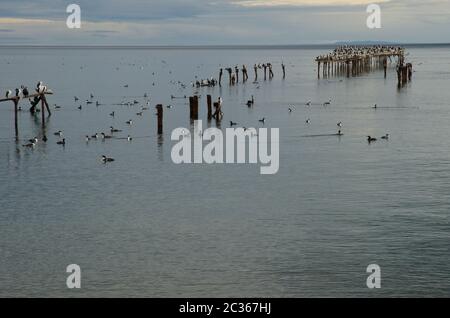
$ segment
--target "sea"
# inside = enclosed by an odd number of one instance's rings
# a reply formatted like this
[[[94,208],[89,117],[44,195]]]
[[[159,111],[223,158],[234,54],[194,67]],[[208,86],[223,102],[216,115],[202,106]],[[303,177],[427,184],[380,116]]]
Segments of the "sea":
[[[19,136],[15,136],[13,102],[0,102],[0,297],[396,297],[449,297],[450,289],[450,45],[415,45],[406,47],[406,60],[414,65],[413,80],[399,89],[394,59],[385,78],[382,69],[350,78],[335,76],[318,79],[315,57],[333,49],[325,46],[245,47],[0,47],[0,94],[25,84],[32,92],[40,80],[55,94],[46,96],[52,113],[42,126],[41,114],[30,115],[28,99],[20,100],[18,118]],[[174,164],[171,153],[176,142],[170,139],[175,128],[192,129],[188,96],[199,95],[199,115],[204,127],[230,128],[230,121],[238,123],[238,127],[279,128],[279,172],[273,175],[262,175],[258,164]],[[195,81],[219,76],[219,69],[246,64],[250,80],[230,87],[225,70],[221,86],[193,88]],[[224,120],[208,122],[206,96],[223,99]],[[67,267],[74,263],[81,268],[81,289],[69,289]],[[253,64],[272,63],[275,77],[265,80],[260,69],[258,82],[254,82]],[[380,288],[370,289],[368,265],[379,265]],[[163,134],[158,134],[155,104],[163,104]],[[110,135],[110,127],[121,130],[106,140],[85,138],[102,132]],[[23,147],[33,137],[40,139],[34,148]],[[116,160],[106,165],[100,160],[103,155]],[[282,79],[281,64],[286,65],[286,78]],[[255,102],[251,108],[245,104],[253,95]],[[366,136],[373,136],[379,140],[369,143]],[[65,137],[66,146],[56,144]],[[389,141],[379,138],[389,133]]]

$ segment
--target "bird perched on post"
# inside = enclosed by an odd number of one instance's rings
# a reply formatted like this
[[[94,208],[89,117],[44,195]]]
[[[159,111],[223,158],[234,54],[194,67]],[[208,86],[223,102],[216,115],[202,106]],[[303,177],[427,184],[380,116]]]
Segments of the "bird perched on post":
[[[25,98],[27,98],[29,94],[28,88],[27,87],[22,85],[21,87],[22,89],[22,93]]]

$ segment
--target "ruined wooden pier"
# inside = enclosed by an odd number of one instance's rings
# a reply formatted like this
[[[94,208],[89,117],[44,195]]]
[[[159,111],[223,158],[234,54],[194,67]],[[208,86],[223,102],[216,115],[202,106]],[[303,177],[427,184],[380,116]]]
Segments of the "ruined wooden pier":
[[[23,97],[18,96],[14,96],[0,99],[0,103],[9,101],[13,102],[14,106],[14,112],[15,134],[16,138],[18,138],[19,134],[18,122],[19,102],[25,99],[30,99],[28,100],[34,99],[34,104],[32,101],[32,107],[35,107],[41,101],[41,106],[42,126],[45,130],[45,110],[46,108],[50,117],[51,113],[50,108],[46,99],[46,95],[53,95],[52,91],[47,90],[47,91],[40,93],[31,94]]]
[[[321,71],[324,78],[332,76],[344,76],[349,77],[354,76],[358,76],[364,73],[368,73],[374,70],[385,69],[385,78],[387,74],[388,60],[392,63],[393,60],[397,59],[397,65],[403,65],[405,58],[405,49],[400,47],[384,46],[343,46],[337,48],[329,54],[318,56],[316,60],[318,66],[317,70],[318,78],[321,78]]]

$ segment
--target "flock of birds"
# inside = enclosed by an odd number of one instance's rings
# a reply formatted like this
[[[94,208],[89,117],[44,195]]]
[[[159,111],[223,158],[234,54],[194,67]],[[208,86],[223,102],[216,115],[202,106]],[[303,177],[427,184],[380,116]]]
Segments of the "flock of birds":
[[[350,56],[355,58],[358,57],[363,57],[373,55],[390,55],[401,54],[405,51],[402,47],[388,46],[379,45],[371,46],[355,46],[347,45],[338,47],[328,54],[319,56],[315,59],[317,60],[340,61],[346,60]]]

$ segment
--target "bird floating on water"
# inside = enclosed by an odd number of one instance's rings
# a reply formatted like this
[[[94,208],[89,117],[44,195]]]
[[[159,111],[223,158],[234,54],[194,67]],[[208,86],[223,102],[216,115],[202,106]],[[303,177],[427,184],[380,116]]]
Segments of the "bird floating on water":
[[[12,92],[11,90],[7,90],[6,92],[6,96],[5,94],[6,98],[9,98],[11,96]]]
[[[56,136],[60,136],[60,138],[63,134],[63,132],[62,131],[58,131],[53,134]]]
[[[369,143],[371,143],[377,141],[377,139],[370,136],[368,136],[367,139]]]
[[[116,159],[105,157],[107,156],[103,155],[101,160],[102,160],[103,163],[114,162],[115,160]]]
[[[126,122],[126,124],[131,125],[132,125],[133,122],[130,118],[130,120]]]
[[[58,145],[62,145],[65,146],[66,145],[66,141],[64,137],[62,140],[63,141],[58,141],[57,143]]]
[[[386,136],[381,137],[381,139],[386,140],[388,140],[390,136],[389,134],[384,135]]]
[[[263,118],[259,120],[259,122],[264,123],[266,122],[266,118]]]

